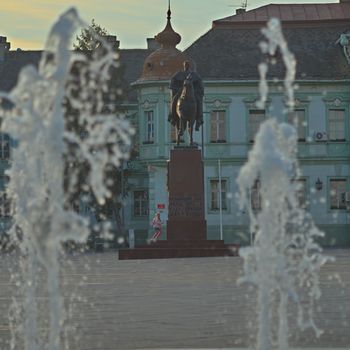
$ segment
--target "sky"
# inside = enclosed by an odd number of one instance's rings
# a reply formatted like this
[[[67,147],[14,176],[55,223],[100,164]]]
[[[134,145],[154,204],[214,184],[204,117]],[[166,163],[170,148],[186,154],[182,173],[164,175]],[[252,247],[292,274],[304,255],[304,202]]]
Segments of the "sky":
[[[76,8],[84,21],[90,24],[92,19],[107,30],[109,34],[117,35],[121,48],[146,48],[146,38],[151,38],[164,29],[166,22],[166,14],[169,0],[0,0],[0,36],[6,36],[11,43],[11,50],[19,48],[26,50],[39,50],[43,48],[45,40],[50,28],[60,14],[72,6]],[[199,37],[204,34],[210,29],[213,20],[233,15],[236,9],[242,4],[242,0],[171,0],[172,26],[182,37],[182,42],[176,47],[182,50],[188,47]],[[302,3],[339,2],[332,0],[296,0],[292,1],[284,0],[248,0],[248,10],[253,9],[271,3]]]

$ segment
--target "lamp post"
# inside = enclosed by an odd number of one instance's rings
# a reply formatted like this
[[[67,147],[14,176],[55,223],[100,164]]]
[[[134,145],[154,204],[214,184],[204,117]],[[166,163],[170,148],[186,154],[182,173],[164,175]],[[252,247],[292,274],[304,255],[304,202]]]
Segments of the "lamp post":
[[[206,123],[203,123],[201,127],[201,140],[202,156],[202,161],[204,158],[204,124]],[[205,114],[210,114],[210,112],[203,112],[203,116]]]
[[[318,191],[322,190],[323,186],[323,184],[319,177],[318,177],[316,182],[315,183],[315,187],[317,191]]]
[[[219,186],[219,211],[220,229],[220,240],[223,240],[223,226],[222,209],[222,192],[221,175],[221,161],[222,160],[218,159],[218,168]]]

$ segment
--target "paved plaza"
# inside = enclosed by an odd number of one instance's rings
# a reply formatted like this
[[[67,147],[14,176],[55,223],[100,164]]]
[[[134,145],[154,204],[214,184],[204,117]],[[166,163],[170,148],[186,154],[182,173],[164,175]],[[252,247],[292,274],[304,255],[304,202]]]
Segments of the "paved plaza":
[[[238,257],[222,258],[192,258],[180,259],[119,261],[115,252],[77,254],[68,254],[62,265],[62,286],[68,318],[62,338],[63,349],[85,350],[134,349],[243,348],[252,347],[255,341],[256,328],[255,303],[255,290],[245,285],[237,285],[236,281],[242,272],[242,259]],[[293,322],[290,341],[294,347],[323,348],[350,348],[350,250],[327,250],[326,254],[336,256],[336,262],[327,264],[323,269],[321,274],[322,296],[315,316],[316,322],[325,332],[318,340],[311,331],[297,332]],[[9,307],[18,287],[10,278],[10,274],[16,272],[16,263],[18,256],[0,255],[1,274],[0,299],[0,349],[10,349],[9,342],[11,338],[9,321],[7,316]],[[39,313],[47,320],[47,295],[43,286],[38,293]],[[44,335],[47,330],[47,324],[43,321],[40,326]],[[295,308],[291,307],[291,323]],[[16,349],[21,349],[18,342]]]

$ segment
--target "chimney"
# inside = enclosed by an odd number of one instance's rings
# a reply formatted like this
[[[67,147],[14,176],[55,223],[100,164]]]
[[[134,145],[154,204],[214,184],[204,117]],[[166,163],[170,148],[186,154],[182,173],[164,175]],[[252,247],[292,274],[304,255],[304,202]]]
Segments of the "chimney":
[[[243,14],[247,11],[246,10],[245,8],[239,8],[237,9],[236,10],[236,15]]]
[[[111,45],[114,50],[120,49],[119,48],[120,42],[121,41],[117,40],[117,36],[113,35],[108,35],[104,36],[104,39]]]
[[[160,44],[154,39],[156,38],[147,38],[147,49],[150,50],[155,50],[159,48],[160,48]]]
[[[10,50],[10,46],[11,46],[9,42],[7,42],[7,38],[2,36],[0,36],[0,61],[4,61],[6,53]]]

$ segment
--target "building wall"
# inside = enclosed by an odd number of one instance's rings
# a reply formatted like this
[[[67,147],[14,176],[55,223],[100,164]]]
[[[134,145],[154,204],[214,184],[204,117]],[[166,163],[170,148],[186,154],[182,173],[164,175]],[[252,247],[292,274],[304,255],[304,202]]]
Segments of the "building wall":
[[[334,177],[347,179],[347,188],[350,192],[350,139],[349,108],[350,94],[346,83],[312,82],[299,84],[299,88],[296,92],[297,108],[304,108],[306,112],[306,141],[298,143],[298,155],[303,177],[306,179],[308,204],[306,210],[310,211],[317,225],[327,233],[322,244],[350,245],[350,213],[347,209],[330,210],[329,180]],[[245,161],[252,146],[248,138],[248,121],[249,109],[256,109],[255,105],[258,95],[256,82],[205,82],[204,117],[205,122],[203,131],[206,208],[206,216],[209,240],[220,238],[219,211],[210,209],[210,179],[218,178],[218,159],[221,159],[221,168],[222,179],[227,179],[228,189],[227,209],[223,211],[223,236],[226,242],[249,243],[250,238],[248,214],[240,209],[236,199],[237,188],[236,181],[240,168]],[[166,164],[173,144],[170,139],[170,125],[167,121],[169,98],[168,82],[158,82],[138,86],[139,97],[140,153],[139,161],[149,167],[148,182],[150,197],[148,223],[144,222],[150,235],[149,222],[157,208],[157,203],[166,203],[166,208],[161,213],[163,221],[166,222],[167,214]],[[314,133],[319,131],[329,133],[329,108],[345,108],[345,132],[346,138],[345,142],[315,141]],[[284,97],[279,86],[273,86],[270,90],[267,106],[268,114],[276,118],[281,122],[287,120],[284,104]],[[225,110],[225,143],[210,143],[210,114],[211,110]],[[153,143],[145,143],[146,124],[143,113],[148,110],[153,110],[154,118],[155,137]],[[200,148],[202,145],[201,132],[196,132],[195,139]],[[322,190],[315,190],[315,183],[319,178],[323,184]],[[137,222],[130,218],[130,226]]]

